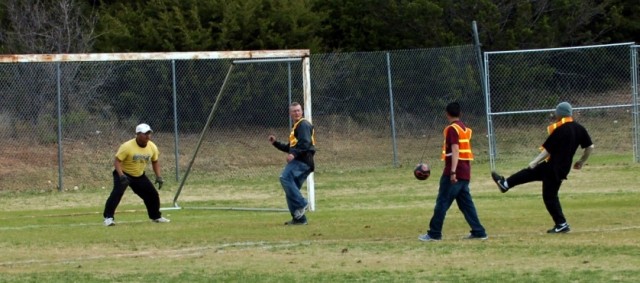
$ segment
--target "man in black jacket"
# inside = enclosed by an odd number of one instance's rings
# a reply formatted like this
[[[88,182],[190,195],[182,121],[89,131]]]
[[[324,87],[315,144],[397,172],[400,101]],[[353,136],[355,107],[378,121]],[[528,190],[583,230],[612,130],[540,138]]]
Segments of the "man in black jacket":
[[[503,194],[518,185],[534,181],[542,181],[542,194],[544,203],[555,224],[547,233],[566,233],[570,231],[570,227],[566,220],[562,210],[558,195],[559,190],[563,180],[567,178],[570,171],[573,157],[579,147],[585,149],[580,159],[574,163],[573,169],[579,170],[583,167],[594,147],[590,136],[585,128],[573,120],[571,105],[567,102],[562,102],[557,105],[555,113],[557,121],[547,127],[548,136],[542,147],[541,153],[525,168],[507,178],[492,171],[492,177]]]
[[[303,196],[300,190],[304,182],[310,173],[314,171],[315,138],[313,125],[308,120],[304,119],[302,107],[299,103],[293,102],[289,107],[289,114],[294,123],[290,134],[288,143],[283,143],[276,140],[275,136],[271,135],[268,138],[269,142],[278,149],[287,153],[287,163],[280,176],[280,182],[284,190],[288,207],[292,217],[290,221],[285,222],[285,225],[307,225],[307,220],[305,213],[309,204]]]

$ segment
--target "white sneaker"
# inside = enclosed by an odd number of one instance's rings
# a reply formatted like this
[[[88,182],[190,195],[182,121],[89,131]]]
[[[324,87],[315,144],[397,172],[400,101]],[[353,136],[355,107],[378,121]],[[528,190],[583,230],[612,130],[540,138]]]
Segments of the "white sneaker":
[[[169,223],[170,221],[170,220],[163,217],[162,217],[152,220],[153,222],[158,223]]]
[[[294,212],[294,219],[298,220],[302,218],[307,210],[308,208],[309,210],[309,204],[307,203],[304,207],[297,209]]]
[[[424,242],[433,241],[441,241],[441,239],[439,238],[434,238],[430,236],[429,235],[427,232],[426,234],[420,235],[418,238],[419,240]]]
[[[116,224],[113,218],[105,218],[103,224],[104,222],[104,226],[114,226]]]

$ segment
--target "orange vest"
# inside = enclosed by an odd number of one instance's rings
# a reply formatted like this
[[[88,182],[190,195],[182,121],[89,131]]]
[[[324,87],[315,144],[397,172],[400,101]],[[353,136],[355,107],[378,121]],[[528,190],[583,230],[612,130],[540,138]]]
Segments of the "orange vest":
[[[571,117],[564,117],[559,121],[552,124],[547,127],[547,131],[549,135],[558,127],[566,123],[573,122],[573,118]]]
[[[550,136],[554,130],[562,125],[566,123],[573,122],[573,118],[571,117],[563,117],[561,120],[552,124],[547,127],[547,131]],[[550,159],[550,155],[549,157],[545,158],[545,161],[547,161]],[[540,151],[544,150],[544,148],[542,147],[540,147]]]
[[[295,136],[295,131],[298,126],[304,119],[305,118],[302,118],[299,120],[294,124],[290,133],[289,140],[290,147],[295,147],[298,141],[296,137]],[[316,130],[312,129],[311,137],[311,141],[312,145],[315,145],[316,144],[315,139],[315,131]]]
[[[449,127],[453,127],[456,131],[459,138],[458,142],[459,146],[459,160],[473,160],[473,155],[470,142],[472,134],[472,130],[468,126],[464,131],[458,124],[454,123],[444,128],[443,132],[445,137],[442,149],[441,160],[445,160],[446,156],[452,153],[446,154],[446,142],[447,134]]]

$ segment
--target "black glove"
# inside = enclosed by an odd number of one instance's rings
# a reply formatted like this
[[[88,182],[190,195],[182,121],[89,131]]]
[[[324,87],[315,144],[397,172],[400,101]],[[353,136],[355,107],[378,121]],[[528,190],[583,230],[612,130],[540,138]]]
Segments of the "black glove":
[[[159,185],[157,186],[158,190],[161,190],[162,187],[164,182],[162,177],[156,177],[156,179],[155,183]]]
[[[121,185],[125,187],[129,185],[130,183],[130,182],[127,176],[123,174],[124,175],[119,176],[119,180]]]

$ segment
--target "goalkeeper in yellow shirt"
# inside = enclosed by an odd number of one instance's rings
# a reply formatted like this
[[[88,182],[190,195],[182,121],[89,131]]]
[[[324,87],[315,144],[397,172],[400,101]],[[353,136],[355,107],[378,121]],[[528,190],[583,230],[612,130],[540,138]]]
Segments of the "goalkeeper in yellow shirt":
[[[159,223],[166,223],[171,221],[161,216],[160,207],[160,200],[158,192],[152,183],[145,174],[145,169],[148,163],[151,163],[156,179],[155,183],[158,184],[158,189],[162,189],[163,181],[160,170],[160,165],[158,159],[159,155],[159,151],[156,145],[151,140],[151,136],[153,132],[150,126],[143,123],[136,126],[136,137],[123,143],[119,148],[115,156],[113,176],[114,184],[112,192],[106,202],[103,214],[105,226],[112,226],[116,224],[114,219],[115,211],[121,200],[127,187],[131,187],[134,193],[140,197],[144,202],[148,213],[148,217],[154,222]]]

